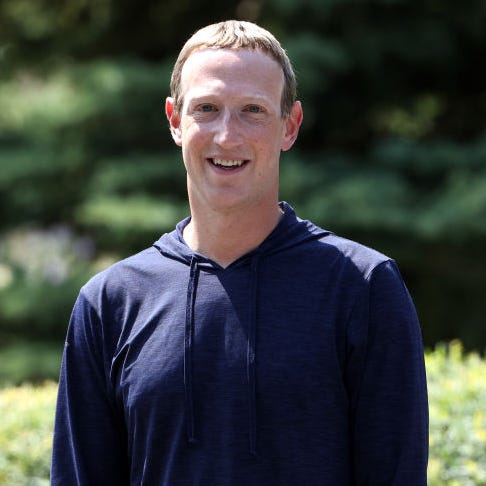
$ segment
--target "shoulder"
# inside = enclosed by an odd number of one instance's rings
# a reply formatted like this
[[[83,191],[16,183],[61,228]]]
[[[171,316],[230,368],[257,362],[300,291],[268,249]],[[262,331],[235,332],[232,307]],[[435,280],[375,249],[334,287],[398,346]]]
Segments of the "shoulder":
[[[356,279],[364,282],[369,280],[374,272],[381,266],[394,265],[394,261],[390,257],[379,251],[361,243],[328,232],[315,240],[306,242],[306,248],[301,248],[307,253],[312,255],[311,261],[315,268],[324,271],[328,271],[334,274]]]
[[[320,240],[320,242],[326,250],[351,265],[353,265],[365,277],[369,277],[375,268],[386,262],[392,261],[390,257],[379,251],[363,244],[337,235],[331,233]]]
[[[271,251],[277,254],[283,252],[288,256],[287,260],[295,265],[309,266],[318,271],[339,271],[343,269],[353,269],[354,273],[360,274],[365,277],[369,277],[374,268],[391,259],[388,256],[368,246],[336,234],[315,224],[311,220],[299,218],[292,207],[285,203],[286,218],[275,233],[273,240],[269,239],[268,243],[273,245]]]

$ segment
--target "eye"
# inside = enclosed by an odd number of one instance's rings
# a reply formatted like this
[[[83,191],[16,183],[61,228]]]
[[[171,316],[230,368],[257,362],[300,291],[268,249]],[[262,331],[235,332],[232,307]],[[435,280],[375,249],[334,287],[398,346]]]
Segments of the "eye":
[[[213,105],[209,104],[203,104],[198,107],[199,111],[206,113],[208,113],[216,110],[216,109]]]
[[[244,110],[248,112],[254,114],[262,113],[263,112],[263,108],[257,105],[248,105]]]

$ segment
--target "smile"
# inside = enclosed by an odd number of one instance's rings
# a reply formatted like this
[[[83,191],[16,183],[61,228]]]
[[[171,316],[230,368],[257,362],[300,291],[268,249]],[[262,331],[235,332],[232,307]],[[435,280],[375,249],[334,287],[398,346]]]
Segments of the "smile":
[[[211,163],[219,167],[231,169],[232,168],[241,167],[245,162],[246,164],[247,160],[241,159],[230,160],[228,159],[218,159],[214,158],[212,159],[208,159],[212,162]]]

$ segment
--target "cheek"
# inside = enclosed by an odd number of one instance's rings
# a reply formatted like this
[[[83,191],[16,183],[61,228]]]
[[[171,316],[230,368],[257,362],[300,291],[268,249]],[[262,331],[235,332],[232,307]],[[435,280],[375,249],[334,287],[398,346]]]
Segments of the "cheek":
[[[190,124],[183,127],[182,134],[182,146],[189,150],[189,151],[193,150],[202,144],[203,140],[205,136],[203,131],[195,124]]]
[[[257,148],[258,153],[265,157],[269,166],[278,165],[279,160],[281,151],[282,141],[278,134],[273,131],[266,134],[266,136],[259,139],[255,145]]]
[[[282,137],[282,131],[278,128],[273,125],[257,127],[247,132],[249,138],[253,140],[254,144],[262,149],[267,151],[271,150],[276,146],[280,146]]]

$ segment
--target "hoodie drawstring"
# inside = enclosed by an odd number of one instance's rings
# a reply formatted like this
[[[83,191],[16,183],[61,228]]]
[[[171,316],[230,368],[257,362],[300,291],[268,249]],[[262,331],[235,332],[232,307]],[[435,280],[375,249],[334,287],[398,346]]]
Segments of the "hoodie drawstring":
[[[249,446],[250,454],[256,455],[256,393],[255,370],[255,352],[256,330],[257,285],[258,277],[257,273],[259,260],[256,254],[251,261],[251,273],[248,324],[247,351],[247,368],[248,390],[249,422]]]
[[[199,276],[199,267],[197,257],[192,256],[190,266],[190,272],[187,295],[184,336],[184,384],[187,436],[189,443],[196,443],[193,389],[193,366],[192,362],[195,314],[194,310]],[[256,455],[256,395],[255,362],[256,320],[258,270],[259,256],[255,255],[251,261],[250,291],[248,313],[247,358],[248,409],[249,417],[249,450],[251,455]]]
[[[199,274],[199,268],[197,258],[192,256],[190,266],[190,275],[187,292],[187,299],[184,338],[184,387],[185,399],[187,435],[189,443],[196,443],[195,432],[194,405],[193,394],[193,377],[192,354],[194,330],[194,310]]]

